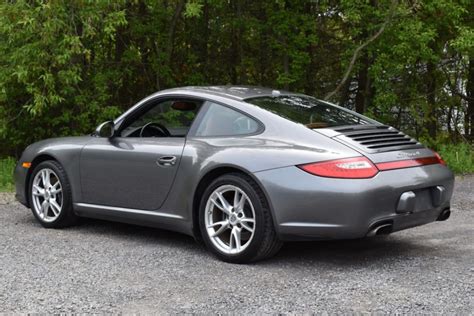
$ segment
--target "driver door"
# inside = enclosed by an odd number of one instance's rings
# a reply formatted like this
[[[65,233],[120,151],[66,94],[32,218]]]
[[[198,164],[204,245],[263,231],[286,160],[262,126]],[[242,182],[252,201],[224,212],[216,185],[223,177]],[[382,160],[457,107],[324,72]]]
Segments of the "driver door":
[[[111,138],[104,138],[96,137],[83,148],[80,160],[80,165],[82,196],[83,203],[142,210],[155,210],[160,208],[172,186],[178,168],[185,143],[185,137],[201,105],[199,101],[186,101],[174,99],[152,101],[140,107],[125,118],[123,122],[118,122],[116,136]]]

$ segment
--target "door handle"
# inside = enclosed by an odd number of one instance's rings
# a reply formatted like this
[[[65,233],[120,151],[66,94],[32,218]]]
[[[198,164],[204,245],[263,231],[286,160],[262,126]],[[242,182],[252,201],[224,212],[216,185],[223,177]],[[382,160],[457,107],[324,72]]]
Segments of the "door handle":
[[[164,157],[160,157],[157,161],[157,164],[160,166],[165,166],[163,167],[171,166],[175,165],[177,160],[178,159],[174,156],[162,156]]]

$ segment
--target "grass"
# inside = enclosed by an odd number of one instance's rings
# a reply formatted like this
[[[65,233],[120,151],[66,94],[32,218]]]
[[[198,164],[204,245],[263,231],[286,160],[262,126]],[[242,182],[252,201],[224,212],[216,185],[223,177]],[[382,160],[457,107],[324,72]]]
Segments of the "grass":
[[[465,174],[474,173],[474,150],[472,146],[463,142],[458,144],[452,144],[440,145],[438,148],[438,152],[441,156],[447,163],[447,164],[452,171],[457,174]]]
[[[1,158],[0,161],[0,192],[8,192],[13,191],[14,188],[13,173],[16,162],[15,159],[11,158],[7,157],[9,158]]]
[[[450,169],[456,174],[465,174],[474,173],[474,150],[471,145],[464,143],[458,144],[450,144],[438,146],[438,152],[447,163]],[[8,158],[0,158],[0,192],[9,192],[14,190],[13,172],[16,162],[14,158],[6,157]]]

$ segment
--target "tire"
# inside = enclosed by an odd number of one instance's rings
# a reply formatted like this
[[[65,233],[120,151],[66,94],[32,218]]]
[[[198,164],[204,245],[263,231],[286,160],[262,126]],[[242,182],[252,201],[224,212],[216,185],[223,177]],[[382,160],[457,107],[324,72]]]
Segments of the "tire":
[[[238,173],[230,173],[219,177],[212,182],[205,191],[201,200],[199,210],[199,224],[202,237],[207,248],[221,260],[232,263],[248,263],[266,259],[276,254],[282,246],[282,242],[278,238],[274,227],[272,218],[266,198],[257,184],[248,176]],[[223,198],[227,203],[223,202]]]
[[[74,213],[72,205],[72,196],[70,184],[63,168],[57,161],[49,160],[40,163],[34,169],[30,178],[28,191],[31,209],[35,217],[42,226],[46,228],[59,228],[71,226],[77,223],[78,218]],[[44,181],[45,177],[49,177],[49,179],[45,185]],[[45,203],[47,207],[45,212]],[[51,185],[47,185],[48,181]]]

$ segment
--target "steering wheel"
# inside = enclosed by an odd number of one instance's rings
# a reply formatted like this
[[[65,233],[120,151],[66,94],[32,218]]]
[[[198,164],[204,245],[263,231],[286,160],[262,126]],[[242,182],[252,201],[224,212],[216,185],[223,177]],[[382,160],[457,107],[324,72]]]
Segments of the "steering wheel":
[[[146,124],[140,129],[140,133],[139,136],[142,137],[144,132],[147,128],[152,128],[156,130],[165,137],[170,137],[171,135],[168,129],[163,125],[159,123],[154,122],[150,122]]]

